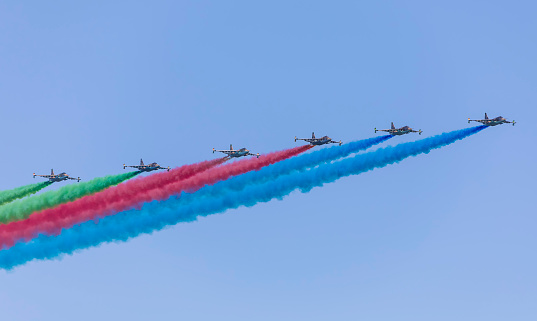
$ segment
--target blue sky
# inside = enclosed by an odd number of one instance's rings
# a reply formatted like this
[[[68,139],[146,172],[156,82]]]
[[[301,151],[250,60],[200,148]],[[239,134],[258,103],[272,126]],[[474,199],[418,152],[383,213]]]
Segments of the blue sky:
[[[66,171],[85,180],[122,171],[122,163],[157,162],[164,166],[176,166],[212,158],[211,148],[244,147],[262,153],[297,146],[292,137],[311,135],[311,131],[345,141],[372,137],[374,127],[385,128],[392,122],[424,130],[422,137],[469,126],[465,119],[501,115],[519,124],[492,128],[453,145],[385,168],[343,179],[305,194],[294,193],[285,199],[215,215],[119,244],[107,244],[60,260],[32,262],[10,273],[0,272],[0,310],[5,320],[111,319],[270,320],[325,319],[424,320],[536,320],[537,264],[534,254],[536,217],[532,199],[535,193],[535,133],[532,123],[537,117],[536,6],[533,2],[452,1],[441,4],[424,1],[328,2],[298,1],[250,2],[183,1],[74,3],[67,1],[49,3],[0,3],[0,115],[4,171],[0,190],[33,183],[32,172]],[[389,145],[420,139],[415,134],[389,140]]]

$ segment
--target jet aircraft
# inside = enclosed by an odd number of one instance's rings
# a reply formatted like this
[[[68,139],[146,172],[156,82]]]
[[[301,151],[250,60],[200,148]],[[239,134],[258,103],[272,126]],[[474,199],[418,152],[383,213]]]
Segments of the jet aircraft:
[[[59,174],[54,174],[54,172],[52,168],[51,170],[51,174],[49,175],[36,175],[34,172],[33,175],[34,179],[36,176],[41,177],[48,179],[48,181],[53,182],[58,182],[66,180],[77,180],[78,182],[81,180],[80,177],[76,178],[73,178],[68,175],[64,172],[63,172]]]
[[[335,143],[340,145],[341,146],[342,145],[342,141],[333,141],[330,137],[326,136],[324,136],[320,138],[316,138],[314,132],[312,132],[312,138],[308,138],[300,139],[295,136],[295,142],[298,140],[302,140],[307,142],[311,144],[312,145],[322,145],[331,143]]]
[[[489,119],[487,113],[485,113],[485,119],[481,120],[470,120],[472,119],[468,118],[468,123],[471,123],[469,122],[473,121],[481,123],[486,126],[495,126],[500,125],[506,123],[512,123],[513,127],[515,125],[515,121],[508,121],[504,118],[501,116],[491,119]]]
[[[259,153],[255,154],[251,153],[248,149],[244,148],[242,148],[238,150],[234,150],[232,146],[232,144],[230,144],[230,150],[215,150],[213,147],[213,153],[217,152],[221,152],[227,154],[228,157],[233,158],[241,157],[246,156],[255,156],[259,159]]]
[[[385,129],[377,130],[375,127],[375,132],[376,134],[378,130],[379,131],[387,132],[391,135],[402,135],[407,134],[412,132],[416,132],[419,133],[420,136],[422,132],[420,128],[419,132],[414,130],[408,126],[404,126],[400,128],[395,128],[395,127],[392,121],[391,126],[391,128],[389,129]]]
[[[140,159],[140,164],[138,165],[127,165],[123,164],[124,169],[127,167],[135,168],[141,172],[148,172],[161,169],[166,169],[168,172],[170,169],[170,167],[164,168],[166,167],[161,167],[160,165],[155,162],[145,165],[142,159]]]

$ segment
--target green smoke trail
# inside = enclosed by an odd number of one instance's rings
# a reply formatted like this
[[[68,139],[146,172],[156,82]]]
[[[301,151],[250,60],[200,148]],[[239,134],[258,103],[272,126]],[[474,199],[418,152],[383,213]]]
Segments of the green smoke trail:
[[[34,212],[54,207],[63,203],[69,202],[77,199],[103,190],[111,186],[114,186],[139,174],[139,172],[129,172],[116,175],[112,175],[96,178],[90,181],[65,186],[57,190],[43,193],[34,197],[16,202],[10,203],[0,207],[0,223],[7,223],[24,219]],[[46,184],[50,184],[48,181]]]
[[[50,185],[52,182],[40,182],[42,183],[31,184],[13,189],[4,191],[0,191],[0,206],[13,201],[20,198],[31,195]]]

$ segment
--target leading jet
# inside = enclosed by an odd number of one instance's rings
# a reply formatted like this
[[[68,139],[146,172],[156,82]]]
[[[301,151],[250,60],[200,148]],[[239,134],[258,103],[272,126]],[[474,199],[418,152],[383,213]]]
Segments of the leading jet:
[[[495,117],[497,118],[489,119],[489,118],[486,112],[485,114],[485,119],[479,120],[470,120],[472,119],[468,118],[468,123],[470,123],[472,121],[481,123],[486,126],[495,126],[507,123],[512,123],[513,127],[515,125],[515,121],[508,121],[504,118],[501,116]]]
[[[295,142],[298,140],[302,140],[307,142],[311,144],[312,145],[322,145],[331,143],[335,143],[340,145],[341,146],[342,145],[342,141],[333,141],[330,137],[326,136],[324,136],[320,138],[316,138],[314,132],[312,132],[312,138],[308,138],[300,139],[295,136]]]
[[[420,128],[419,132],[414,130],[408,126],[404,126],[400,128],[395,128],[395,127],[392,121],[391,125],[391,127],[390,129],[386,129],[376,130],[378,129],[374,128],[376,134],[378,130],[379,131],[388,132],[389,134],[393,136],[398,135],[402,135],[407,134],[412,132],[416,132],[419,133],[420,136],[422,132]]]
[[[166,169],[168,172],[170,169],[170,167],[164,168],[166,167],[161,167],[158,163],[154,162],[147,165],[146,166],[141,158],[140,160],[140,164],[138,165],[127,165],[123,164],[124,169],[127,167],[135,168],[141,172],[148,172],[161,169]]]
[[[221,152],[227,155],[227,157],[234,158],[236,158],[246,156],[256,156],[258,159],[260,155],[259,153],[255,154],[251,153],[248,149],[244,148],[242,148],[238,150],[234,150],[232,144],[230,144],[230,150],[215,150],[213,147],[213,153],[217,152]]]
[[[49,175],[36,175],[34,172],[33,175],[34,179],[36,176],[41,177],[48,179],[48,181],[53,182],[58,182],[66,180],[75,180],[78,182],[81,180],[80,177],[76,178],[73,178],[68,175],[64,172],[63,172],[59,174],[54,174],[54,172],[52,168],[51,170],[51,174]]]

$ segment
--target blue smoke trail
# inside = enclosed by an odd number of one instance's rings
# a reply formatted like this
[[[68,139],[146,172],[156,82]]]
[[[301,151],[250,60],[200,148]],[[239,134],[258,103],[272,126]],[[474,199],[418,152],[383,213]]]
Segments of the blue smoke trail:
[[[139,210],[129,210],[103,219],[98,223],[91,221],[64,231],[58,236],[41,236],[28,243],[20,243],[7,250],[0,251],[0,268],[9,269],[35,259],[49,259],[57,257],[106,242],[117,241],[124,241],[143,233],[149,233],[179,222],[195,221],[198,216],[205,216],[241,206],[250,206],[276,198],[280,199],[296,189],[306,192],[316,186],[320,186],[346,176],[359,174],[376,168],[380,168],[400,161],[408,157],[428,152],[455,142],[483,130],[487,126],[480,126],[446,133],[414,142],[379,149],[373,152],[362,154],[334,163],[324,164],[314,168],[300,172],[294,172],[260,184],[245,185],[242,190],[231,190],[219,196],[202,196],[199,192],[192,194],[183,193],[180,197],[173,197],[165,201],[147,203]],[[216,189],[218,184],[225,189],[226,180],[210,187]]]

